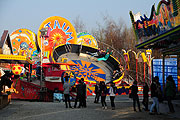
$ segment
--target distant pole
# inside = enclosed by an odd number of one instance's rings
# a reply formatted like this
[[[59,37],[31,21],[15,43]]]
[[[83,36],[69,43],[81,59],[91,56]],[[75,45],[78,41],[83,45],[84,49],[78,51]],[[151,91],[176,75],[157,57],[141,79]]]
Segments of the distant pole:
[[[138,83],[138,59],[136,59],[136,80]]]
[[[146,71],[145,73],[145,68],[146,66],[144,61],[144,84],[145,82],[145,77]]]
[[[41,36],[41,58],[40,56],[41,62],[41,71],[40,84],[40,88],[42,88],[42,51],[43,53],[42,48],[42,34]]]
[[[138,59],[139,55],[141,52],[140,50],[136,55],[136,52],[135,51],[131,51],[134,53],[136,61],[136,80],[138,83]]]

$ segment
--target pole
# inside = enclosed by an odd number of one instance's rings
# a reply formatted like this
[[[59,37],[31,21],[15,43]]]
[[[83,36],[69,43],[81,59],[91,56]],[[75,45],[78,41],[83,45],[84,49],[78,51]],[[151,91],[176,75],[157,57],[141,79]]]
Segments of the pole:
[[[41,72],[40,83],[40,87],[42,90],[42,35],[41,38],[41,58],[40,56],[41,62]]]
[[[163,71],[162,69],[163,73],[163,77],[162,75],[163,83],[163,93],[165,90],[165,59],[166,55],[163,54],[163,60],[162,63],[163,61],[162,66]]]
[[[151,55],[149,55],[149,66],[148,64],[149,72],[149,84],[151,81]],[[148,82],[148,81],[147,80],[147,82]]]
[[[30,71],[31,73],[30,64],[29,65],[29,74],[28,72],[29,76],[28,74],[29,78],[28,76],[28,82],[32,81],[31,80],[30,78],[31,78],[30,74],[31,76]]]
[[[136,59],[136,80],[138,83],[138,67],[137,69],[138,65],[138,59]]]
[[[145,61],[144,63],[144,83],[145,81]]]

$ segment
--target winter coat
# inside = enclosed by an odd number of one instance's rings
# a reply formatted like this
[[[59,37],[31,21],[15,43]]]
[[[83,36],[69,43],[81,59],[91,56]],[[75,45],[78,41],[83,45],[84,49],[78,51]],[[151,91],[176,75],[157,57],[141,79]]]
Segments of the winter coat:
[[[137,92],[138,94],[138,89],[137,85],[134,84],[130,87],[132,98],[134,98],[138,97]]]
[[[174,97],[176,92],[175,90],[175,86],[173,82],[169,81],[166,83],[165,92],[166,97]]]
[[[101,96],[106,96],[107,92],[107,88],[106,85],[101,85],[100,88],[100,92]]]
[[[143,97],[149,97],[148,92],[149,92],[149,88],[146,84],[146,86],[143,86]]]
[[[99,85],[95,85],[95,94],[98,94],[100,91],[100,86]]]
[[[156,82],[152,82],[151,87],[151,97],[157,97],[158,99],[158,90]]]

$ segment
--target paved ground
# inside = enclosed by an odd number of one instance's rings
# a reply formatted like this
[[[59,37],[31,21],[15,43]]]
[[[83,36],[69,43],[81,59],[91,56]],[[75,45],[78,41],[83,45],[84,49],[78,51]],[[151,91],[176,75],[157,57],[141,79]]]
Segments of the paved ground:
[[[180,118],[180,113],[179,115],[180,108],[179,106],[175,106],[176,113],[172,114],[167,114],[168,110],[168,108],[167,104],[160,104],[160,111],[163,115],[149,115],[149,113],[144,111],[140,112],[134,112],[132,106],[132,100],[131,100],[126,96],[120,96],[116,97],[116,110],[111,110],[110,105],[109,98],[107,99],[108,109],[106,110],[102,110],[101,105],[102,104],[95,104],[93,103],[94,97],[89,97],[87,101],[87,108],[78,108],[74,109],[66,108],[63,102],[37,102],[21,101],[17,101],[13,100],[8,106],[0,110],[0,120],[136,120],[134,119],[141,120],[152,120],[150,119],[157,120],[179,120]]]

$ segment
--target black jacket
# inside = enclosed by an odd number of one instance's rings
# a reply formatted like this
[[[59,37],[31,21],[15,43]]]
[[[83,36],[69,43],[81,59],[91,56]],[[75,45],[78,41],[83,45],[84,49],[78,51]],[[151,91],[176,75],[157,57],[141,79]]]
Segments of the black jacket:
[[[107,92],[107,88],[106,85],[101,85],[100,88],[100,93],[102,97],[105,93],[106,96]]]
[[[156,82],[152,82],[151,87],[151,97],[158,97],[157,85]]]
[[[132,98],[138,97],[137,92],[138,94],[138,89],[137,85],[134,85],[134,84],[130,87],[131,91]]]
[[[149,88],[146,84],[144,87],[143,85],[143,97],[149,97],[148,92],[149,92]]]

